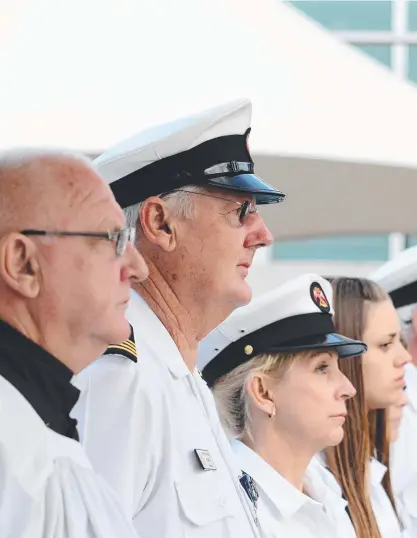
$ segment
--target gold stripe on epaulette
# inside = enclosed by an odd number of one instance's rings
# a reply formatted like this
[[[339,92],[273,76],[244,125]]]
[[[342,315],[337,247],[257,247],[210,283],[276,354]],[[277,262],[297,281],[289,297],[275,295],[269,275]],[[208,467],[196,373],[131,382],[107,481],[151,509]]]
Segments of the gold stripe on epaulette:
[[[106,351],[107,353],[110,351],[116,350],[120,350],[136,357],[136,353],[133,352],[129,349],[121,345],[112,345],[108,347]]]
[[[129,340],[126,340],[119,344],[117,344],[117,345],[125,347],[130,351],[135,354],[136,354],[136,344]],[[111,345],[110,347],[112,347]]]
[[[110,345],[108,349],[120,349],[132,354],[136,356],[137,355],[136,348],[135,346],[126,345],[125,343],[122,343],[118,345]]]

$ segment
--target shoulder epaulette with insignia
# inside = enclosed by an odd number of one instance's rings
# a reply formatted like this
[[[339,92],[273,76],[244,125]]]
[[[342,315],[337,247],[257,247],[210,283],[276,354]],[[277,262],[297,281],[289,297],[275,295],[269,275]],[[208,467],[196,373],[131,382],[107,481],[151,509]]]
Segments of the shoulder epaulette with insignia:
[[[130,337],[119,344],[114,344],[109,346],[103,355],[121,355],[131,360],[136,363],[137,361],[137,354],[135,342],[134,335],[133,327],[131,326],[131,332]]]

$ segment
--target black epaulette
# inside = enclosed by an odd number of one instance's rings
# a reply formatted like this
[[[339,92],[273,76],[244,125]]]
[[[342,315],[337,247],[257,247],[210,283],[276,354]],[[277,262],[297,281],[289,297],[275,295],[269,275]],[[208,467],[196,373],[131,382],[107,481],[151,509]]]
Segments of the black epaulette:
[[[105,352],[104,355],[121,355],[131,360],[136,363],[137,361],[137,354],[133,328],[130,324],[131,330],[130,337],[119,344],[110,345]]]

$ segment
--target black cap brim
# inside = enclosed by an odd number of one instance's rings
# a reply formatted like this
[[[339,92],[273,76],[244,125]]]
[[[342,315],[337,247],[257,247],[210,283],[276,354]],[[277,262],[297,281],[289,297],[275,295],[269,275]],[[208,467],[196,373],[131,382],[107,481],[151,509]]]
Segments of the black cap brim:
[[[268,351],[273,352],[282,352],[295,353],[301,351],[327,349],[331,349],[335,350],[340,358],[348,358],[363,355],[367,350],[367,345],[361,341],[353,340],[335,333],[325,335],[318,340],[317,338],[292,343],[288,343],[284,345],[274,346],[269,346]]]
[[[206,184],[216,188],[222,188],[249,194],[253,195],[258,205],[278,203],[282,202],[286,196],[284,193],[275,189],[270,185],[262,180],[254,174],[246,173],[231,176],[211,177],[206,179]]]

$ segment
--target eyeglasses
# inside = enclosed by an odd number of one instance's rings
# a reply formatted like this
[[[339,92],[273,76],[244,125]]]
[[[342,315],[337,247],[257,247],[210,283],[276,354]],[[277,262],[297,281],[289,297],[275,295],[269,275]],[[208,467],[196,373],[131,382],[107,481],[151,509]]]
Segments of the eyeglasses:
[[[81,232],[63,231],[51,231],[30,229],[22,230],[18,233],[28,236],[71,236],[88,237],[108,240],[114,242],[116,246],[116,253],[119,257],[123,256],[129,243],[133,245],[135,244],[136,231],[134,227],[126,227],[114,232]]]
[[[233,203],[239,206],[238,213],[239,222],[243,222],[244,218],[249,214],[253,214],[258,212],[255,200],[247,200],[243,202],[240,202],[209,194],[190,191],[183,189],[175,189],[175,191],[170,192],[184,192],[197,195],[209,197],[216,199],[222,200],[231,203]],[[170,193],[165,193],[162,196],[169,194]]]

